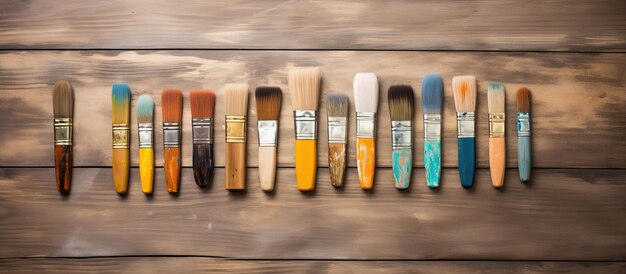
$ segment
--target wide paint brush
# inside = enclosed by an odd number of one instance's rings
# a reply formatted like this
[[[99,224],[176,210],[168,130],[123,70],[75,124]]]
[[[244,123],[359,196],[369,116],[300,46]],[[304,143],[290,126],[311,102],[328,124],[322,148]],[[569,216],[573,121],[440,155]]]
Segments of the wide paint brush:
[[[369,190],[373,188],[376,164],[376,152],[375,148],[376,130],[376,116],[378,105],[379,86],[377,76],[373,73],[357,73],[354,78],[353,85],[355,108],[357,115],[356,126],[357,148],[357,167],[360,185],[363,190]]]
[[[150,95],[141,95],[137,102],[137,112],[139,144],[139,169],[142,193],[147,194],[151,194],[153,190],[154,162],[153,134],[154,130],[153,122],[154,110],[154,101]]]
[[[246,84],[226,84],[225,89],[226,113],[225,117],[226,125],[226,157],[225,170],[226,176],[225,185],[225,189],[230,190],[244,190],[246,187],[246,148],[248,100],[249,89]]]
[[[56,183],[57,191],[63,194],[70,193],[73,158],[72,157],[72,139],[73,111],[74,97],[72,87],[68,81],[64,80],[58,80],[55,84],[53,92],[54,136],[54,142],[55,146],[54,150]]]
[[[518,164],[520,180],[524,183],[528,182],[530,180],[531,172],[531,131],[530,108],[530,104],[531,96],[530,91],[526,88],[520,88],[517,92],[517,108],[518,142]]]
[[[163,91],[161,98],[163,129],[164,163],[164,172],[167,191],[173,194],[179,192],[181,164],[181,138],[183,98],[182,92],[178,89],[167,89]]]
[[[210,90],[195,90],[190,92],[190,100],[192,120],[193,150],[193,171],[196,184],[201,187],[207,186],[211,181],[214,167],[213,152],[213,134],[215,99],[215,93]]]
[[[282,92],[280,88],[276,87],[258,87],[255,91],[257,118],[257,124],[259,147],[258,155],[259,175],[260,184],[263,191],[270,192],[274,190],[275,182],[278,133],[282,96]]]
[[[412,162],[413,142],[413,128],[412,123],[414,111],[414,95],[412,87],[407,85],[394,85],[389,88],[388,93],[388,102],[391,121],[392,151],[392,167],[396,189],[407,189],[411,182],[411,177],[413,166]]]
[[[492,82],[488,84],[488,101],[489,123],[489,154],[490,172],[493,186],[499,188],[503,186],[505,173],[505,162],[506,158],[505,139],[505,92],[503,84],[498,82]]]
[[[326,98],[328,135],[328,155],[330,179],[331,183],[334,187],[339,187],[343,186],[345,180],[346,158],[347,134],[347,129],[349,105],[349,101],[348,96],[342,94],[334,93],[328,95]]]
[[[422,83],[422,101],[424,120],[424,164],[427,184],[429,188],[436,188],[440,186],[441,176],[441,153],[442,149],[441,144],[441,131],[442,113],[443,91],[443,82],[441,76],[435,73],[431,73],[424,76]]]
[[[124,194],[128,192],[129,169],[129,145],[130,137],[129,132],[130,95],[131,97],[130,88],[125,84],[114,84],[112,88],[112,145],[113,149],[112,154],[112,169],[115,191],[119,194]]]
[[[476,80],[474,76],[455,76],[452,81],[457,120],[458,136],[458,163],[461,183],[463,187],[468,188],[472,187],[474,183],[475,167],[475,113],[477,92],[476,89]]]

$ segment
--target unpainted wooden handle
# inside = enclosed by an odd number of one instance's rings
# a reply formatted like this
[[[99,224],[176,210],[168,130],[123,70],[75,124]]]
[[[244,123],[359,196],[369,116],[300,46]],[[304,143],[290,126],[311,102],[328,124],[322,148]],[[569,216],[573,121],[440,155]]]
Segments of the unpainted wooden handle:
[[[145,194],[151,194],[153,191],[154,162],[154,157],[153,148],[139,148],[139,169],[141,185],[142,192]]]
[[[178,193],[179,189],[180,174],[181,162],[181,155],[180,148],[174,147],[164,147],[164,170],[166,186],[169,193]]]
[[[270,192],[274,190],[275,183],[276,169],[276,147],[259,147],[258,158],[259,177],[260,183],[262,190],[266,192]]]
[[[246,143],[226,143],[226,160],[225,171],[226,175],[225,184],[225,190],[241,190],[245,189],[246,185],[246,165]]]
[[[332,186],[339,187],[343,186],[345,180],[346,158],[346,144],[334,144],[328,144],[328,155],[329,167],[330,179]]]
[[[55,145],[55,170],[57,191],[64,194],[69,194],[71,186],[72,162],[72,145]]]
[[[501,137],[497,137],[493,138],[489,138],[489,156],[490,170],[492,182],[492,185],[497,188],[502,187],[504,183],[505,169],[506,150],[505,149],[505,138]]]
[[[214,165],[212,144],[193,144],[193,166],[194,178],[197,185],[203,187],[209,185],[212,179]]]
[[[118,194],[123,194],[127,193],[128,189],[129,169],[129,149],[123,149],[119,148],[117,149],[113,149],[112,156],[112,171],[115,190]]]
[[[372,189],[374,180],[376,163],[375,154],[375,138],[357,138],[357,165],[359,181],[360,185],[363,190],[368,190]]]
[[[297,186],[300,191],[311,191],[315,189],[316,176],[317,166],[317,140],[296,140],[295,146],[296,162],[295,160],[296,172],[296,176]]]

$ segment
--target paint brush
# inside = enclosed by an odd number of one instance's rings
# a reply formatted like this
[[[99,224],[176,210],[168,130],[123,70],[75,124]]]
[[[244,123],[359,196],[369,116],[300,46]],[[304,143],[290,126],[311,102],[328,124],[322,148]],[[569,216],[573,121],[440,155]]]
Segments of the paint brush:
[[[424,76],[422,83],[422,102],[424,117],[424,161],[426,178],[427,184],[429,188],[437,188],[440,186],[441,174],[441,143],[442,102],[443,100],[443,81],[440,75],[435,73],[431,73]]]
[[[164,172],[167,191],[170,193],[178,193],[179,189],[181,162],[181,137],[183,98],[182,92],[178,89],[165,89],[161,96],[163,131],[164,159]]]
[[[131,97],[130,88],[125,84],[114,84],[112,88],[112,145],[113,149],[112,154],[112,169],[115,191],[119,194],[126,194],[128,189],[129,169],[129,143],[130,139],[129,132],[130,95]]]
[[[391,121],[392,151],[392,167],[396,189],[406,189],[410,186],[412,169],[413,135],[413,130],[412,123],[414,111],[414,96],[412,87],[407,85],[394,85],[389,88],[388,93],[388,102]]]
[[[475,76],[455,76],[452,81],[454,99],[456,111],[458,132],[458,163],[461,183],[463,187],[468,188],[472,187],[474,182],[475,166],[475,113],[477,92],[476,89],[476,81]]]
[[[339,187],[343,186],[345,179],[346,159],[347,129],[349,105],[349,101],[348,96],[336,93],[331,93],[326,98],[327,109],[328,141],[328,155],[330,179],[331,183],[334,187]]]
[[[255,91],[257,118],[257,123],[259,147],[258,156],[259,179],[262,190],[266,192],[274,191],[276,168],[276,164],[277,142],[282,95],[281,89],[277,87],[258,87]]]
[[[225,185],[225,189],[230,190],[244,190],[246,186],[246,141],[248,101],[248,93],[249,87],[245,84],[228,84],[225,86],[226,108],[226,113],[225,117],[226,125],[226,157],[225,170],[226,176]]]
[[[153,190],[154,162],[153,135],[153,129],[154,103],[152,97],[149,95],[143,95],[138,98],[137,105],[138,135],[139,137],[139,169],[142,193],[147,194],[151,194]]]
[[[64,80],[58,80],[55,84],[53,92],[54,138],[55,177],[56,179],[57,191],[63,194],[69,194],[71,186],[72,164],[73,164],[72,151],[72,139],[73,111],[74,97],[72,87],[68,81]]]
[[[190,100],[192,120],[193,160],[193,171],[196,184],[201,187],[207,186],[211,181],[214,167],[213,154],[213,122],[215,103],[215,93],[210,90],[195,90],[190,92]]]
[[[531,96],[530,91],[526,88],[520,88],[517,92],[517,114],[518,136],[518,164],[520,180],[524,183],[528,182],[530,180],[531,172],[531,141],[530,108],[530,102]]]
[[[504,182],[506,153],[505,144],[505,95],[504,84],[497,82],[492,82],[488,84],[488,101],[489,123],[489,159],[492,184],[494,187],[498,188],[502,187]]]
[[[357,137],[357,167],[360,185],[363,190],[370,190],[373,186],[376,164],[375,149],[376,127],[376,115],[378,104],[378,100],[379,86],[377,76],[373,73],[357,73],[354,78],[353,85],[355,108],[357,115],[356,133]]]
[[[295,160],[297,188],[301,191],[309,191],[314,190],[316,181],[317,163],[317,117],[320,83],[320,70],[316,67],[307,67],[303,68],[294,68],[289,71],[288,80],[294,110],[295,130],[296,135],[295,150],[296,162]]]

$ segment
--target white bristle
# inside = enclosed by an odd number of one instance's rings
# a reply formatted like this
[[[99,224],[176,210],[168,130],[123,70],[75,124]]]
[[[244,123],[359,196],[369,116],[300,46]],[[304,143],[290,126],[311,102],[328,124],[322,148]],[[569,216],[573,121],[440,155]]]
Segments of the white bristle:
[[[377,112],[378,104],[379,89],[379,85],[377,77],[374,73],[357,73],[354,78],[353,86],[354,90],[354,96],[355,108],[356,112]]]

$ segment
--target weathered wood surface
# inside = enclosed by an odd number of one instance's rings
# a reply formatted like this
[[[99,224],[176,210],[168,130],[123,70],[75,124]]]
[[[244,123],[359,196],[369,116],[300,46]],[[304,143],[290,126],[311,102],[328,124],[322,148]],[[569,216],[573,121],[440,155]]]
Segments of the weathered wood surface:
[[[62,196],[55,192],[54,168],[2,168],[0,176],[0,257],[11,258],[27,256],[66,257],[143,255],[195,255],[245,259],[354,259],[539,260],[626,261],[625,183],[626,170],[604,169],[548,169],[534,170],[534,182],[528,186],[519,183],[516,170],[509,168],[504,190],[492,189],[488,169],[478,169],[475,189],[469,190],[461,189],[457,169],[444,169],[441,189],[433,191],[426,187],[422,168],[415,171],[414,185],[407,191],[396,191],[388,168],[377,170],[378,182],[373,192],[364,192],[359,188],[355,168],[348,168],[346,188],[335,189],[330,185],[327,168],[320,169],[316,192],[304,194],[296,190],[294,168],[278,168],[275,194],[266,194],[259,188],[257,168],[249,169],[248,192],[232,193],[223,190],[224,168],[216,168],[216,182],[203,191],[195,185],[191,168],[184,168],[180,195],[173,196],[165,192],[162,169],[156,169],[154,197],[147,198],[141,193],[137,169],[132,169],[129,196],[121,197],[114,193],[110,168],[79,168],[74,171],[74,185],[70,196]]]
[[[156,102],[156,165],[162,166],[162,146],[160,104],[160,91],[167,87],[179,87],[185,91],[183,122],[183,166],[192,166],[190,113],[188,90],[198,88],[212,88],[219,91],[216,104],[215,157],[216,166],[224,166],[224,100],[221,89],[226,82],[247,82],[250,86],[273,85],[281,87],[284,93],[281,117],[278,166],[294,167],[293,115],[286,76],[289,67],[312,65],[321,66],[323,77],[322,92],[337,91],[352,97],[352,80],[355,72],[370,71],[378,73],[381,84],[377,148],[378,166],[391,167],[390,126],[387,102],[387,88],[393,84],[411,84],[416,91],[416,102],[421,102],[421,78],[426,72],[437,71],[443,76],[445,85],[443,139],[443,163],[445,167],[457,167],[456,120],[450,80],[455,75],[470,73],[476,75],[479,81],[479,93],[477,113],[477,158],[479,167],[488,167],[488,126],[486,85],[488,81],[503,81],[507,92],[507,165],[514,168],[517,164],[515,91],[523,85],[532,91],[533,167],[554,168],[626,168],[626,162],[626,54],[510,53],[313,51],[45,51],[11,52],[0,53],[0,113],[4,114],[0,128],[0,166],[53,166],[52,86],[57,79],[64,78],[72,82],[76,95],[74,139],[75,166],[111,166],[111,84],[119,82],[128,83],[133,89],[131,155],[132,166],[138,166],[135,98],[144,93],[151,94]],[[414,165],[423,167],[423,126],[421,104],[418,104],[415,119]],[[248,166],[257,167],[257,141],[255,108],[249,110]],[[327,167],[326,120],[325,104],[322,100],[320,112],[318,161],[321,167]],[[353,105],[350,110],[348,164],[355,167],[355,115]],[[253,95],[249,106],[254,106]]]
[[[158,48],[254,49],[378,49],[411,50],[479,50],[626,51],[626,5],[623,0],[575,1],[491,1],[485,0],[463,1],[319,1],[285,1],[281,0],[263,1],[198,1],[181,3],[164,0],[130,1],[126,0],[108,1],[105,5],[100,1],[66,1],[61,5],[53,1],[40,0],[28,1],[11,0],[0,2],[0,49],[47,48],[151,49]]]

